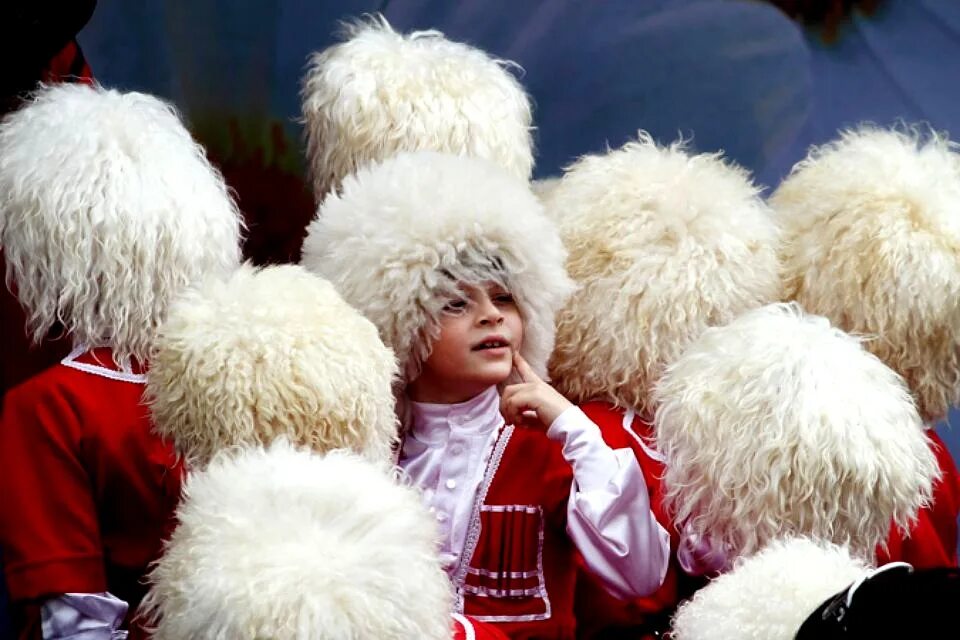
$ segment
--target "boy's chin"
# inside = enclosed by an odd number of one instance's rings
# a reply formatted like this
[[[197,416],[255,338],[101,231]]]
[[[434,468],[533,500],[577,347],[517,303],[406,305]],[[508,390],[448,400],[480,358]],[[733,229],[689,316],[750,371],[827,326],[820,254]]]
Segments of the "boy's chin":
[[[491,371],[478,375],[474,378],[477,384],[486,388],[491,386],[495,386],[514,382],[512,374],[513,372],[512,367],[501,371]]]

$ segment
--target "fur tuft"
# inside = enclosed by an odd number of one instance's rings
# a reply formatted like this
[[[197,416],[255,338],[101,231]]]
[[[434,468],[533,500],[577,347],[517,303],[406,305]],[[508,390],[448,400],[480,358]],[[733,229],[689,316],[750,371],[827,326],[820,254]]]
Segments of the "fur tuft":
[[[953,144],[937,134],[908,130],[881,130],[867,127],[844,133],[839,140],[816,149],[795,168],[770,199],[785,229],[784,257],[786,294],[811,311],[828,317],[844,330],[877,337],[866,344],[869,349],[905,378],[916,399],[923,419],[931,423],[945,416],[949,405],[960,403],[960,171],[960,160]]]
[[[435,524],[413,489],[398,485],[380,469],[347,452],[335,451],[322,457],[279,440],[266,450],[259,448],[218,455],[205,470],[189,475],[177,514],[179,524],[148,578],[152,586],[139,611],[155,627],[155,640],[263,640],[316,639],[449,640],[452,599],[448,581],[435,549]]]
[[[560,183],[561,178],[557,177],[549,177],[541,179],[532,180],[530,184],[531,189],[541,202],[545,204],[549,202],[549,198],[553,192]],[[549,206],[547,209],[548,213],[551,213]]]
[[[929,502],[938,467],[918,413],[901,378],[861,346],[859,340],[831,327],[825,318],[804,314],[796,304],[775,304],[747,313],[724,327],[707,329],[669,369],[655,390],[657,446],[670,462],[665,473],[666,502],[678,523],[688,523],[699,536],[709,538],[732,550],[734,556],[753,553],[778,535],[807,535],[850,546],[854,553],[873,562],[876,547],[886,539],[892,521],[906,531],[919,508]]]
[[[208,273],[227,273],[239,264],[240,216],[218,172],[210,165],[201,147],[193,141],[172,106],[150,95],[114,91],[82,84],[63,84],[40,89],[23,108],[6,116],[0,124],[0,238],[6,260],[8,286],[14,287],[27,315],[29,332],[37,342],[58,325],[70,334],[75,346],[110,346],[119,365],[133,358],[145,362],[157,329],[174,294]]]
[[[370,163],[382,161],[400,152],[426,150],[476,156],[498,164],[521,179],[529,179],[532,168],[531,106],[528,97],[510,71],[516,64],[496,59],[469,45],[448,41],[437,31],[420,31],[405,35],[395,32],[382,16],[347,25],[345,41],[312,55],[301,92],[309,164],[316,201],[320,203],[330,190],[339,190],[341,179]]]
[[[573,288],[563,268],[565,254],[556,230],[527,184],[485,160],[428,152],[400,155],[345,179],[342,194],[330,194],[309,228],[303,251],[303,265],[329,279],[349,303],[357,307],[378,327],[384,342],[394,350],[403,370],[403,384],[415,378],[438,333],[440,312],[447,299],[457,296],[457,282],[499,281],[513,293],[524,321],[523,356],[540,375],[545,375],[546,361],[553,344],[555,314]]]
[[[158,434],[170,439],[191,464],[204,465],[217,451],[237,445],[267,444],[279,436],[321,452],[336,448],[350,448],[378,461],[388,461],[397,433],[391,385],[397,369],[392,353],[382,344],[373,325],[345,303],[328,282],[296,266],[279,266],[258,270],[244,265],[226,281],[212,279],[178,299],[160,333],[148,377],[147,392]]]
[[[803,538],[774,541],[754,556],[740,560],[732,571],[715,579],[679,608],[672,620],[672,640],[792,640],[806,617],[828,598],[851,584],[870,569],[863,561],[851,556],[847,548]]]
[[[581,287],[558,317],[557,343],[549,369],[558,389],[575,402],[602,400],[645,413],[652,413],[651,390],[664,369],[707,327],[725,324],[741,313],[779,299],[778,231],[746,170],[723,160],[719,154],[690,155],[680,142],[663,148],[642,131],[638,140],[601,156],[586,155],[570,168],[546,199],[550,216],[560,224],[562,238],[570,254],[566,269]]]

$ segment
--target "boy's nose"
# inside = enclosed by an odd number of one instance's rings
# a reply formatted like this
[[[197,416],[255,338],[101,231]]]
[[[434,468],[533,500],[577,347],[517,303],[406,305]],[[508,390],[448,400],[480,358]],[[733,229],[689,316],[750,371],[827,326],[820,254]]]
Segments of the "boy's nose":
[[[484,297],[478,309],[480,313],[479,318],[481,324],[499,324],[503,322],[504,317],[499,307],[492,302],[488,297]]]

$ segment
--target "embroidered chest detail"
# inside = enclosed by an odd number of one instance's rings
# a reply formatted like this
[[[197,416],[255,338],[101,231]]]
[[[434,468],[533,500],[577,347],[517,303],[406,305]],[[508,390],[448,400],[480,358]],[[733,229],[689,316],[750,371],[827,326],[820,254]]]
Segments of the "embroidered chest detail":
[[[494,622],[520,622],[550,619],[551,607],[545,582],[543,553],[545,520],[542,507],[538,505],[514,504],[485,504],[488,492],[514,429],[512,426],[506,428],[496,444],[475,504],[464,550],[456,576],[457,598],[457,610],[481,621]]]

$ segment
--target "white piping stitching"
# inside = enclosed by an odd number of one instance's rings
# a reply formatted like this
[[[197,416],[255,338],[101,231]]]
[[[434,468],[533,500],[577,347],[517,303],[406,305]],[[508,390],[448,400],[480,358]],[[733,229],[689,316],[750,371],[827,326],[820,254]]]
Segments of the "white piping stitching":
[[[544,620],[551,618],[551,603],[545,585],[545,577],[543,569],[544,524],[545,520],[541,508],[540,517],[540,523],[538,545],[538,571],[540,579],[540,585],[542,593],[542,598],[545,604]]]
[[[532,505],[481,505],[481,512],[507,513],[520,512],[530,514],[534,514],[539,512],[539,507]]]
[[[666,464],[666,457],[654,448],[647,444],[645,440],[633,429],[632,424],[636,414],[633,409],[626,409],[622,422],[623,427],[634,439],[639,445],[646,455],[652,459],[661,463]]]
[[[537,577],[539,576],[539,572],[535,570],[529,571],[505,572],[500,572],[483,569],[477,569],[472,567],[468,567],[468,574],[496,579],[505,578],[513,578],[518,579]]]
[[[469,619],[458,613],[451,613],[452,617],[464,628],[465,640],[476,640],[476,634],[472,623]]]
[[[145,384],[147,379],[146,374],[137,374],[130,371],[118,371],[101,366],[82,362],[78,362],[74,359],[82,355],[90,350],[85,347],[76,347],[68,356],[61,360],[61,364],[70,368],[113,380],[141,384]]]
[[[519,597],[542,596],[542,588],[539,586],[522,589],[498,589],[480,586],[466,584],[463,588],[465,592],[480,597],[494,597],[498,598],[513,597]]]

